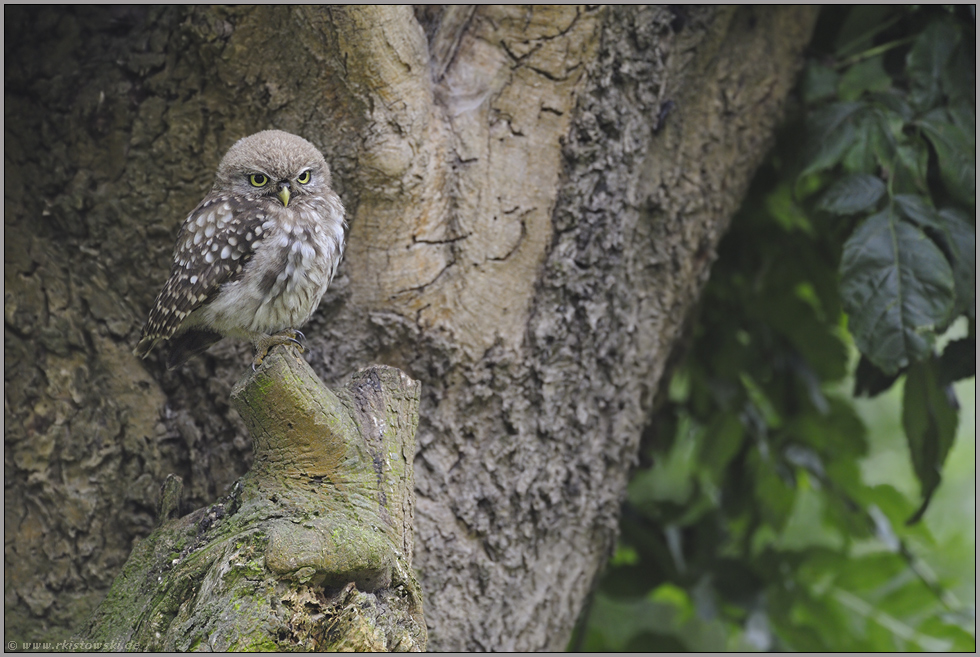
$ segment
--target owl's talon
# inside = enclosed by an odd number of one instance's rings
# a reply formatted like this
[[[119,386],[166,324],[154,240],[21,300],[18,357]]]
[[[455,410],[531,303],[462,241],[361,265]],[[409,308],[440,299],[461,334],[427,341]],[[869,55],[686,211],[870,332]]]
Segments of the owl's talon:
[[[293,343],[302,354],[306,352],[305,346],[301,340],[305,341],[305,335],[300,331],[296,329],[286,329],[272,337],[278,337],[282,339],[282,342],[277,342],[280,344]]]
[[[297,348],[300,353],[305,353],[306,349],[302,342],[298,338],[305,339],[303,333],[294,329],[287,329],[278,333],[266,336],[261,339],[255,344],[256,354],[253,359],[252,368],[255,372],[260,364],[261,365],[268,353],[274,346],[292,344]]]

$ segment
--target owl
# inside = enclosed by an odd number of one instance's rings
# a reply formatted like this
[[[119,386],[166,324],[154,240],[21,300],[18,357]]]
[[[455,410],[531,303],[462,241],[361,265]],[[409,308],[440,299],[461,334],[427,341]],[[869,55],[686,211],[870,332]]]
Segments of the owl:
[[[256,351],[253,370],[273,345],[299,341],[303,336],[298,329],[310,319],[333,278],[343,255],[345,230],[344,209],[338,196],[331,188],[331,172],[320,151],[302,137],[270,129],[245,137],[233,145],[219,164],[211,191],[185,220],[178,235],[170,275],[154,303],[133,354],[145,359],[153,347],[164,341],[168,347],[167,366],[171,370],[226,336],[250,339]]]

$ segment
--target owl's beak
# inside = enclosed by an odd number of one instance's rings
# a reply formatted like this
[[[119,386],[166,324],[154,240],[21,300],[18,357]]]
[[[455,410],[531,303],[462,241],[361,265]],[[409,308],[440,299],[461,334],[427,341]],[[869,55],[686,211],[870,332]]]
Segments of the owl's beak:
[[[277,194],[283,204],[284,207],[288,207],[288,203],[290,198],[290,187],[288,182],[280,183],[279,188]]]

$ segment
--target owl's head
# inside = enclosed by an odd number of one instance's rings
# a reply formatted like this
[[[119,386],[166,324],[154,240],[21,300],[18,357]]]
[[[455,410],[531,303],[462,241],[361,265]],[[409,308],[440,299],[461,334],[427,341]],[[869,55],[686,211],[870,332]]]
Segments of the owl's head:
[[[218,166],[214,190],[250,198],[268,197],[280,201],[285,207],[307,195],[320,195],[330,188],[331,176],[328,165],[319,150],[305,139],[289,133],[277,130],[266,130],[241,139],[230,148]]]

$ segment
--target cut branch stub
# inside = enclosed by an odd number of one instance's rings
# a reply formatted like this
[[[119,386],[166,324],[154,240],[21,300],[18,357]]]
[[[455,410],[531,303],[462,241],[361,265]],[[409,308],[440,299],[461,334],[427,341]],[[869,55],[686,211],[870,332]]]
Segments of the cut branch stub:
[[[160,527],[137,546],[83,636],[87,642],[99,642],[106,647],[166,650],[345,649],[368,650],[425,650],[426,638],[420,590],[411,570],[414,502],[413,462],[420,384],[390,367],[373,367],[356,373],[344,388],[333,391],[325,387],[302,358],[288,347],[276,348],[257,372],[250,373],[236,385],[230,396],[252,435],[255,458],[252,468],[219,503],[172,521],[166,516],[180,501],[168,499]]]

